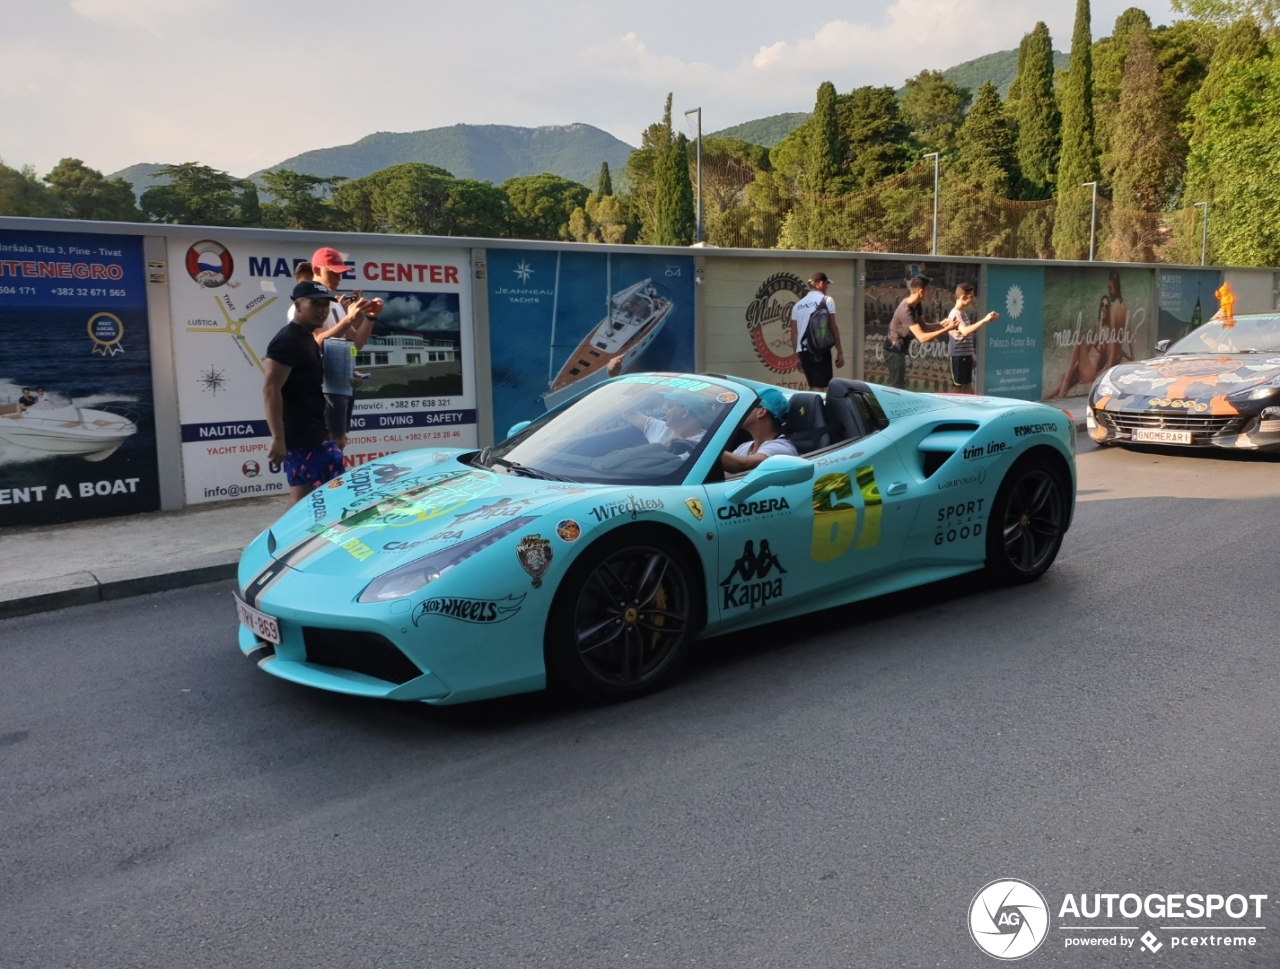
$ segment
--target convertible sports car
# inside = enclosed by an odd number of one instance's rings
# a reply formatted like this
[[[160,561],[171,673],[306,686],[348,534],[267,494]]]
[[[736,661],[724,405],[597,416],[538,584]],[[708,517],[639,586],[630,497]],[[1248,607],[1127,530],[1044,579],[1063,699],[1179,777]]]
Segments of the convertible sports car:
[[[239,570],[240,649],[265,671],[300,684],[369,697],[454,703],[557,686],[600,700],[641,695],[671,678],[696,639],[985,569],[1002,582],[1037,579],[1052,564],[1075,509],[1074,424],[1062,411],[1026,401],[911,393],[835,379],[826,394],[792,392],[784,427],[801,456],[774,455],[746,474],[725,476],[720,455],[738,441],[765,385],[719,375],[633,374],[603,382],[483,450],[404,451],[350,471],[295,506],[245,550]]]
[[[1280,450],[1280,316],[1268,314],[1211,320],[1170,346],[1166,340],[1156,345],[1162,356],[1146,361],[1118,365],[1103,373],[1091,390],[1086,416],[1087,432],[1094,441],[1104,445],[1134,443],[1269,450]]]

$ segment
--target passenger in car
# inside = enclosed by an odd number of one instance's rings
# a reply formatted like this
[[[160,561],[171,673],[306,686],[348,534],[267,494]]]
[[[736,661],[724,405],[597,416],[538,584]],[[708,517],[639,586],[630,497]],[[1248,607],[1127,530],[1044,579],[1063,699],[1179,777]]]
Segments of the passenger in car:
[[[767,387],[760,390],[758,405],[751,409],[741,425],[751,436],[752,440],[741,445],[732,452],[726,451],[721,455],[721,466],[727,475],[752,470],[770,456],[780,454],[798,455],[797,450],[793,443],[782,435],[782,422],[788,414],[787,397],[775,388]]]
[[[663,419],[645,415],[637,405],[623,411],[623,418],[643,432],[648,443],[667,445],[678,438],[695,444],[701,441],[713,416],[710,406],[698,395],[687,391],[674,390],[652,395],[644,402],[651,407],[662,406]]]

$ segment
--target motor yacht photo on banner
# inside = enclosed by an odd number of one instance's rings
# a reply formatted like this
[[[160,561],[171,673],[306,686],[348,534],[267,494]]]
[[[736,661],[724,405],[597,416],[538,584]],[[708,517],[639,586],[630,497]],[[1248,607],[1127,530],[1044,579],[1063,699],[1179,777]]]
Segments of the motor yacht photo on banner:
[[[693,371],[695,361],[693,261],[691,257],[570,251],[489,249],[489,316],[495,437],[501,440],[513,424],[533,419],[590,386],[607,378],[608,362],[620,357],[620,373],[644,371]]]
[[[708,371],[749,378],[801,391],[809,387],[792,343],[791,314],[794,304],[809,293],[808,277],[822,270],[830,279],[827,294],[835,301],[835,318],[845,356],[845,367],[834,369],[834,377],[851,378],[855,361],[853,330],[853,281],[855,262],[849,259],[817,259],[717,258],[707,259],[703,286],[705,367]]]
[[[864,380],[885,384],[888,380],[888,364],[883,352],[889,324],[899,304],[909,293],[908,283],[914,277],[922,275],[930,280],[923,306],[924,325],[937,325],[946,317],[955,304],[954,287],[963,282],[978,286],[980,265],[975,263],[881,260],[867,260],[864,294]],[[948,392],[953,390],[948,352],[950,342],[943,337],[923,343],[913,339],[907,342],[906,389],[921,392]]]
[[[130,514],[159,508],[159,496],[150,350],[141,237],[121,235],[0,231],[0,427],[0,525],[33,525]]]
[[[369,375],[354,389],[353,417],[343,461],[347,469],[399,450],[422,447],[468,447],[477,443],[469,253],[463,249],[334,243],[321,234],[299,233],[297,242],[258,241],[240,236],[173,235],[169,235],[170,287],[187,503],[286,493],[285,476],[271,471],[267,460],[270,438],[262,403],[263,356],[272,337],[286,324],[295,267],[323,245],[338,249],[348,267],[339,292],[361,291],[366,298],[381,297],[385,302],[371,337],[355,359],[356,373]]]
[[[1042,345],[1044,298],[1044,270],[1040,267],[1022,267],[993,264],[987,270],[986,309],[1000,314],[998,318],[985,326],[985,342],[982,346],[984,385],[984,394],[1040,401],[1042,388]]]
[[[1086,395],[1097,377],[1116,364],[1150,357],[1154,343],[1155,270],[1131,269],[1077,266],[1044,269],[1043,399],[1055,399]]]

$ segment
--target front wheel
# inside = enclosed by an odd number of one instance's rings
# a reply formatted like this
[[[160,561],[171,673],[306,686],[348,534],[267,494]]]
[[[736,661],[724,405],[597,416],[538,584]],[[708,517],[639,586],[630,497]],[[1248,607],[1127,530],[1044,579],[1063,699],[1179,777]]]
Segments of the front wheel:
[[[574,564],[560,586],[548,621],[545,652],[549,684],[593,700],[620,700],[634,698],[658,688],[675,674],[702,625],[702,597],[697,574],[685,552],[659,530],[627,529],[599,541]]]
[[[1068,520],[1069,490],[1059,470],[1045,460],[1032,457],[1016,463],[999,487],[989,523],[987,541],[987,571],[997,580],[1005,584],[1020,584],[1036,580],[1049,569],[1060,549]]]

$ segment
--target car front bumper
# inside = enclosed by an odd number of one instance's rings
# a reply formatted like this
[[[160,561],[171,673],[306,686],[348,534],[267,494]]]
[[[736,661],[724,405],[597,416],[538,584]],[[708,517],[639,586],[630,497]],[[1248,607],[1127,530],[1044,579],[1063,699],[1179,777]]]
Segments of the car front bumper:
[[[1090,438],[1100,444],[1126,443],[1147,444],[1175,447],[1234,449],[1280,451],[1280,420],[1264,420],[1258,415],[1173,414],[1167,411],[1098,409],[1091,403],[1086,410],[1086,429]],[[1144,432],[1175,432],[1162,440],[1142,440]]]

